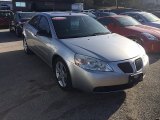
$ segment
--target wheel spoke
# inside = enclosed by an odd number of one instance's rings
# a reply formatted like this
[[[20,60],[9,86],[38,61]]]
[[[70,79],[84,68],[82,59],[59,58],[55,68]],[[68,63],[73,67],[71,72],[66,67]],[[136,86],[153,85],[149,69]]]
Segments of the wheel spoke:
[[[67,83],[66,85],[67,76],[66,69],[62,62],[57,62],[56,66],[56,70],[55,73],[56,71],[56,76],[58,80],[59,85],[62,87],[66,87]]]
[[[23,42],[24,49],[26,52],[27,48],[27,44],[25,38]]]
[[[66,86],[66,82],[64,77],[62,77],[62,83],[64,87]]]

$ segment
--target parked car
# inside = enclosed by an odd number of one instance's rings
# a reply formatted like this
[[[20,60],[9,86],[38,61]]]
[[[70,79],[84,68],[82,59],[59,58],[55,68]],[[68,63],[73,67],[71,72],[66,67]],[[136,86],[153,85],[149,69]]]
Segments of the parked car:
[[[152,11],[150,12],[159,18],[160,18],[160,10],[155,10],[157,11]]]
[[[10,10],[11,9],[10,6],[9,6],[5,4],[1,4],[0,6],[0,10]]]
[[[13,30],[19,38],[22,34],[23,26],[23,25],[35,15],[36,15],[36,12],[16,12],[14,15],[13,19],[10,21],[10,29],[11,33]]]
[[[90,12],[94,14],[96,11],[95,9],[89,9],[89,13]]]
[[[96,10],[95,15],[98,17],[110,16],[117,15],[115,13],[111,12],[105,12],[97,11]]]
[[[9,23],[13,16],[13,15],[12,11],[4,10],[0,10],[0,28],[6,27],[4,28],[9,28]]]
[[[126,12],[141,12],[141,10],[132,8],[116,8],[108,10],[111,12],[117,13],[115,14],[120,14]]]
[[[97,19],[97,16],[90,12],[82,12],[82,13],[87,15],[95,19]]]
[[[123,15],[127,15],[132,17],[138,21],[142,24],[147,25],[154,27],[160,28],[160,19],[156,16],[151,13],[145,12],[129,12],[121,14]]]
[[[111,12],[116,14],[120,14],[126,12],[140,11],[141,11],[141,10],[130,8],[110,8],[112,9],[109,8],[107,9],[100,9],[97,11],[102,12]]]
[[[98,19],[98,21],[102,23],[103,25],[107,26],[107,28],[111,31],[115,33],[117,33],[124,36],[129,38],[143,46],[147,52],[160,52],[160,29],[157,28],[144,25],[143,25],[131,17],[122,15],[116,15],[118,16],[103,17]]]
[[[146,54],[144,49],[138,44],[120,35],[116,34],[111,34],[111,32],[96,20],[92,18],[87,15],[79,13],[70,13],[66,12],[58,13],[54,12],[52,13],[42,13],[32,18],[29,22],[25,24],[23,34],[24,32],[24,36],[23,43],[24,49],[27,54],[33,52],[45,61],[49,66],[53,68],[54,74],[58,84],[62,89],[67,90],[72,88],[77,88],[85,91],[102,92],[120,90],[132,87],[143,79],[145,72],[148,67],[148,57]]]

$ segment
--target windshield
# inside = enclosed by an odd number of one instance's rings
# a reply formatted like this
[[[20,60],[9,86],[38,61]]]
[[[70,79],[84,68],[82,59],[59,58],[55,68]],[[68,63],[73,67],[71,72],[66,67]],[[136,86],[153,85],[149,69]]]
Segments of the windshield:
[[[88,16],[69,16],[65,17],[53,17],[52,19],[54,27],[56,33],[58,38],[61,39],[74,38],[83,37],[99,35],[108,34],[110,33],[110,31],[97,21],[92,18]]]
[[[143,13],[142,16],[149,22],[154,22],[159,20],[160,19],[156,16],[150,13]]]
[[[131,26],[140,25],[140,23],[136,20],[131,17],[125,17],[127,16],[123,17],[117,17],[116,20],[121,24],[119,25],[126,26]]]
[[[20,19],[29,19],[33,17],[36,13],[19,13],[18,15]]]

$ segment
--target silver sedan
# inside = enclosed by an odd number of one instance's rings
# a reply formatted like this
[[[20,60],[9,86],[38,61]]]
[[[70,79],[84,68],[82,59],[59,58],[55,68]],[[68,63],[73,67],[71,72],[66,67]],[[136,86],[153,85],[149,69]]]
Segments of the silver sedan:
[[[58,84],[63,90],[70,90],[73,88],[77,88],[85,91],[92,92],[105,92],[121,90],[133,87],[133,86],[142,81],[147,69],[149,65],[149,61],[144,49],[138,44],[124,37],[114,33],[112,33],[106,28],[98,22],[92,18],[86,15],[80,13],[60,12],[49,12],[39,14],[32,18],[29,22],[25,24],[23,32],[24,36],[23,43],[24,49],[27,54],[29,54],[33,52],[46,62],[49,66],[53,68],[53,71]]]

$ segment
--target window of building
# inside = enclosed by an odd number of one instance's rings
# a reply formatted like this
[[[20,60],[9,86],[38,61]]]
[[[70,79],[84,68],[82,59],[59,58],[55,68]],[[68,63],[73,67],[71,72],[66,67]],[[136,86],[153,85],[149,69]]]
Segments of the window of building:
[[[26,2],[16,2],[15,5],[16,3],[16,7],[26,7]]]

